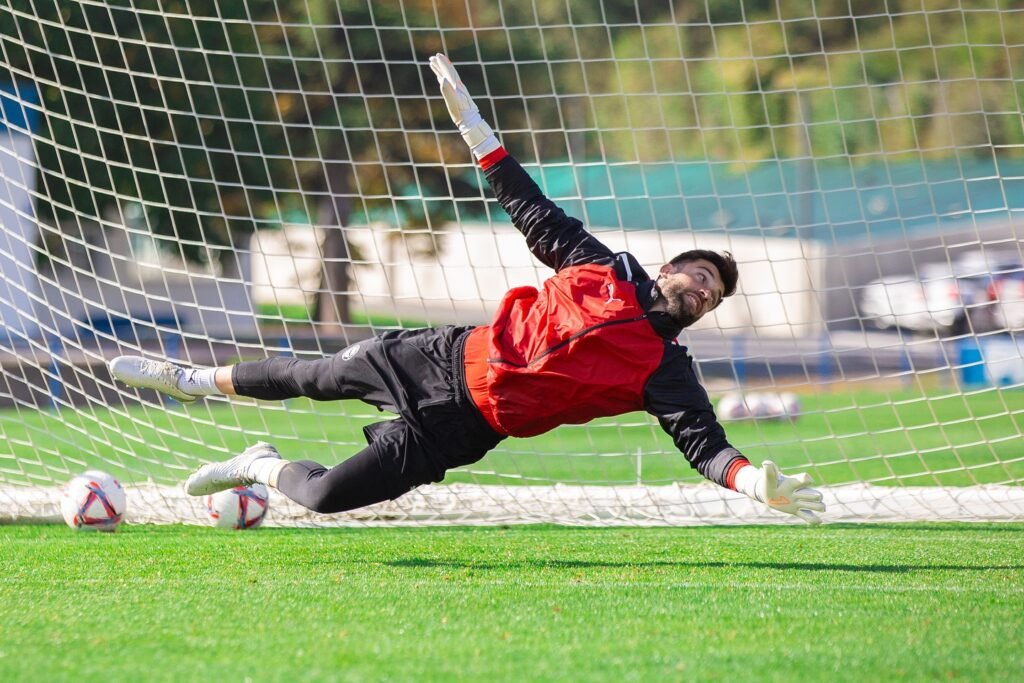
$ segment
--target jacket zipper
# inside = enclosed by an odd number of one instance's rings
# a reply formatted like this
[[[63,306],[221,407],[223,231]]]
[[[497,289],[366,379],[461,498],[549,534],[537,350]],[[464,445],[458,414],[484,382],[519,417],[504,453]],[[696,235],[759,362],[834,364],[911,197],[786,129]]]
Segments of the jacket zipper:
[[[636,322],[647,318],[647,313],[630,319],[612,320],[603,322],[584,329],[574,334],[562,341],[548,348],[527,363],[516,363],[500,358],[488,358],[487,363],[503,363],[516,367],[525,368],[537,363],[547,356],[551,354],[575,340],[597,329],[614,325]]]

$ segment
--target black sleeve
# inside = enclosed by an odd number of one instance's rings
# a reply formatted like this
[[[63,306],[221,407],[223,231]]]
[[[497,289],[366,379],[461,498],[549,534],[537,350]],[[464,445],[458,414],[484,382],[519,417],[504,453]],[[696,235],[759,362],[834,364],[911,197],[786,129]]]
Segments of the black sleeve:
[[[744,456],[727,441],[724,429],[718,422],[707,394],[699,382],[692,367],[692,360],[681,347],[668,347],[665,359],[649,380],[645,388],[645,407],[659,422],[691,465],[706,478],[722,486],[726,486],[726,476],[731,465],[738,459],[746,460]]]
[[[609,264],[614,258],[612,251],[586,230],[578,219],[569,216],[542,193],[538,186],[513,157],[507,156],[485,172],[485,176],[495,193],[498,202],[511,218],[513,223],[525,237],[529,249],[541,262],[557,271],[570,266],[591,263]]]

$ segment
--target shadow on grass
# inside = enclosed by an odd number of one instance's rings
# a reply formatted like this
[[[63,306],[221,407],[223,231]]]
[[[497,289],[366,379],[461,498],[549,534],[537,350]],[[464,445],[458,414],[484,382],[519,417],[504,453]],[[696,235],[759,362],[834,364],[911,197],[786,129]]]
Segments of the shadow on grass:
[[[896,522],[886,523],[864,522],[856,523],[848,522],[829,523],[818,528],[823,530],[834,531],[868,531],[877,530],[907,532],[939,532],[974,533],[1010,533],[1024,535],[1024,525],[1020,522]],[[805,527],[795,525],[780,528],[800,529]],[[741,528],[753,528],[747,524]]]
[[[496,563],[420,558],[409,558],[381,562],[381,564],[399,568],[431,568],[487,570],[536,569],[559,569],[632,568],[641,569],[659,567],[693,568],[745,568],[808,571],[823,571],[898,574],[925,571],[977,571],[1000,570],[1024,571],[1024,565],[861,565],[834,563],[760,562],[690,561],[613,562],[601,561],[551,560],[530,560]]]

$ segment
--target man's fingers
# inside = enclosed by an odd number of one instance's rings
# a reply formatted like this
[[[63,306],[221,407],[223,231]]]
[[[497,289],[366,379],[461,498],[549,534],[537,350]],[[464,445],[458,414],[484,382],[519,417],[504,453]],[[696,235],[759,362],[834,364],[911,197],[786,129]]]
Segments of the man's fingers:
[[[804,502],[820,502],[822,499],[822,494],[815,489],[807,488],[800,488],[793,492],[792,497],[794,500]]]
[[[812,485],[813,481],[811,477],[805,472],[794,475],[794,476],[790,478],[797,480],[796,483],[801,487],[808,487]]]
[[[812,511],[805,509],[799,509],[795,514],[808,524],[811,525],[817,525],[821,523],[821,519]]]
[[[773,461],[765,460],[762,464],[761,469],[764,485],[764,503],[776,497],[776,490],[778,486],[779,476],[779,472],[777,467]]]
[[[824,512],[826,508],[825,504],[819,500],[798,500],[793,503],[801,509],[813,510],[819,512]]]
[[[438,82],[443,86],[449,85],[454,88],[456,82],[450,76],[443,61],[441,59],[442,55],[438,55],[429,59],[429,62],[431,69],[437,78]]]
[[[456,87],[460,82],[458,74],[451,62],[445,55],[439,53],[429,59],[430,65],[432,69],[437,76],[439,81],[448,80]]]
[[[445,79],[441,64],[439,59],[440,55],[429,58],[429,62],[430,68],[437,78],[439,83],[443,83]]]
[[[436,76],[439,84],[441,93],[450,116],[455,124],[461,124],[465,117],[463,111],[471,108],[471,102],[464,102],[459,93],[459,82],[457,74],[450,62],[445,55],[439,53],[429,59],[430,68]]]

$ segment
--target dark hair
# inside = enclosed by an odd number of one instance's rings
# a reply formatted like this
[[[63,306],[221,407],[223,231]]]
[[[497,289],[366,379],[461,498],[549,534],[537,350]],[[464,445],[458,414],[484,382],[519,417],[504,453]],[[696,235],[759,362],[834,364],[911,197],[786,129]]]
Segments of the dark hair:
[[[703,259],[713,264],[718,270],[724,286],[723,298],[730,296],[735,293],[738,280],[738,266],[730,252],[726,251],[721,253],[703,249],[694,249],[680,253],[670,261],[669,265],[674,267],[686,263]]]

